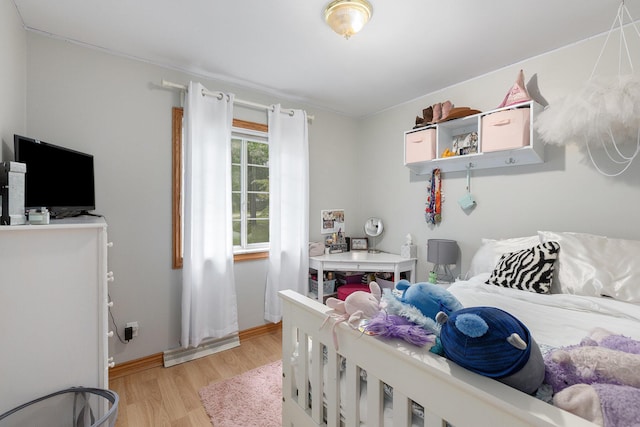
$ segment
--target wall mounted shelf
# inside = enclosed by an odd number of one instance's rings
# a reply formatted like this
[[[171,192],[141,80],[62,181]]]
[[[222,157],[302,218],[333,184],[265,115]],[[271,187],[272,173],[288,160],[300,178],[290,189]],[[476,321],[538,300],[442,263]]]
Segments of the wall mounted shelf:
[[[537,135],[532,125],[536,116],[542,111],[542,106],[532,101],[493,110],[404,132],[404,165],[419,175],[430,174],[435,167],[444,172],[461,171],[468,169],[480,169],[544,163],[544,145]],[[474,132],[477,133],[476,152],[459,155],[460,148],[456,146],[456,140],[460,141],[460,137]],[[457,151],[458,155],[442,157],[446,149]]]

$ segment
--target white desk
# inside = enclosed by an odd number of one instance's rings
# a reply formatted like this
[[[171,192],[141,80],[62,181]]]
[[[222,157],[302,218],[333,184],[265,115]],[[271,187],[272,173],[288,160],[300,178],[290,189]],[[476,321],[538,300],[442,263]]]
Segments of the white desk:
[[[394,281],[400,280],[400,272],[409,272],[410,276],[407,280],[415,280],[416,258],[404,258],[399,255],[381,252],[379,253],[370,253],[366,251],[352,251],[348,252],[321,255],[309,258],[309,268],[317,270],[318,288],[318,300],[323,302],[323,281],[324,271],[345,271],[368,272],[394,272]]]

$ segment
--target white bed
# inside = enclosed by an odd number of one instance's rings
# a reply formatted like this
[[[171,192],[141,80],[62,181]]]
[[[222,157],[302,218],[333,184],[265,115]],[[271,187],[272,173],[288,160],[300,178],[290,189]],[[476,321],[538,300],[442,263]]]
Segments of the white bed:
[[[446,422],[454,426],[595,426],[593,423],[494,380],[473,373],[444,358],[399,340],[387,340],[365,335],[342,323],[336,328],[339,344],[339,354],[335,349],[330,325],[323,325],[331,310],[324,305],[292,291],[282,291],[281,296],[283,303],[283,426],[373,426],[390,425],[399,427],[416,425],[441,426]],[[485,240],[472,262],[470,279],[452,284],[449,290],[466,307],[487,305],[501,308],[513,314],[527,326],[538,344],[556,347],[578,343],[597,326],[640,340],[640,304],[634,301],[636,291],[630,292],[617,285],[635,286],[640,291],[640,280],[636,285],[629,284],[628,275],[638,273],[634,265],[625,264],[625,277],[607,275],[607,283],[602,283],[603,274],[597,273],[595,282],[587,273],[580,275],[587,295],[561,294],[559,283],[580,294],[577,284],[568,282],[576,277],[576,268],[584,269],[591,261],[589,257],[599,257],[593,245],[611,252],[611,256],[628,256],[632,263],[638,263],[639,253],[622,255],[608,246],[614,239],[601,240],[600,236],[580,235],[577,243],[571,233],[547,234],[526,238],[497,241]],[[561,250],[556,266],[555,293],[542,294],[484,284],[501,255],[549,238],[560,242]],[[394,388],[392,407],[385,403],[384,383]],[[424,408],[424,419],[412,416],[412,401]],[[366,371],[366,395],[362,393],[363,383],[360,379],[362,370]],[[597,271],[607,270],[600,257]],[[614,298],[588,295],[595,289],[598,294]],[[612,291],[607,291],[607,285],[616,283]],[[346,359],[346,368],[341,369],[342,358]],[[310,358],[311,363],[297,363]],[[574,263],[577,250],[579,263]],[[312,363],[322,360],[327,363]]]

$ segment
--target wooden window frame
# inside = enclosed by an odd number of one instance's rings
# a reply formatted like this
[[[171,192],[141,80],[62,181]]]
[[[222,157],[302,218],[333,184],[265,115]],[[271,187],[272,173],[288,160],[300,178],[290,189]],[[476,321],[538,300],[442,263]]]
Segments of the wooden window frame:
[[[182,196],[181,192],[182,184],[182,150],[183,118],[184,110],[180,107],[173,107],[172,110],[172,269],[181,269],[183,265],[182,230],[182,221],[181,210]],[[268,125],[236,119],[233,119],[233,126],[237,128],[248,129],[268,133]],[[268,251],[234,254],[234,262],[251,260],[264,259],[268,258]]]

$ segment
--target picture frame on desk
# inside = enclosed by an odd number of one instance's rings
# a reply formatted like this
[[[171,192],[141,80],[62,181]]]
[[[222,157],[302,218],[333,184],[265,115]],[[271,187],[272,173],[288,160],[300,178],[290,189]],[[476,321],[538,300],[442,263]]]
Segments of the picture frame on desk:
[[[364,251],[368,250],[368,238],[364,237],[365,238],[351,238],[351,250],[354,251]]]

